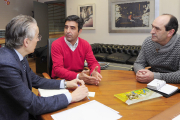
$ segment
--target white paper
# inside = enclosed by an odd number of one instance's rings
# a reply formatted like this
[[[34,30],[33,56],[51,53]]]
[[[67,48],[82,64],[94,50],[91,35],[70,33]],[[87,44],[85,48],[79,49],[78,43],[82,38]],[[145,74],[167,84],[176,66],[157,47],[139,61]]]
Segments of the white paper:
[[[48,97],[56,95],[61,94],[68,92],[70,92],[66,89],[42,89],[38,88],[38,89],[40,96],[44,97]]]
[[[159,91],[167,94],[171,94],[172,93],[178,89],[179,88],[174,86],[167,84],[165,85],[158,90]]]
[[[180,120],[180,115],[177,116],[171,120]]]
[[[95,92],[87,92],[90,94],[88,96],[90,97],[94,97],[95,96]]]
[[[51,115],[54,120],[61,120],[59,119],[66,120],[116,120],[121,118],[122,116],[118,114],[119,112],[114,110],[111,108],[107,106],[102,104],[95,100],[93,100],[91,101],[86,103],[73,108],[68,110]]]
[[[167,83],[163,80],[154,79],[154,80],[147,84],[147,87],[154,90],[158,90]]]

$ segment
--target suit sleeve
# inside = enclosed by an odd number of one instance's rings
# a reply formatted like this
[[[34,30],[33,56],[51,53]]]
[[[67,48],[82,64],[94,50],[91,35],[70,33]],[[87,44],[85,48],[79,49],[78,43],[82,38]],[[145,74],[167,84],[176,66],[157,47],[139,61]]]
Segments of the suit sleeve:
[[[63,94],[50,97],[40,97],[35,95],[28,87],[23,81],[22,76],[22,71],[16,67],[11,67],[17,65],[4,65],[0,67],[0,73],[1,71],[0,78],[0,87],[10,98],[14,104],[17,104],[25,110],[34,115],[39,115],[44,113],[51,112],[67,107],[68,103],[66,96]],[[49,82],[46,81],[46,80],[36,76],[37,75],[33,75],[32,79],[36,79],[37,80],[33,80],[33,83],[36,87],[41,86],[43,88],[47,87],[48,82],[49,84],[49,88],[53,88],[53,85],[51,84],[59,83],[60,85],[60,81],[57,81],[57,82],[49,80]],[[31,76],[32,74],[32,70],[28,71]],[[45,80],[43,83],[42,80]]]
[[[91,46],[88,42],[87,44],[87,48],[85,49],[87,49],[86,56],[85,58],[88,64],[88,66],[90,69],[90,75],[92,73],[96,66],[98,66],[98,71],[100,74],[100,70],[101,68],[98,62],[94,56]]]
[[[62,49],[58,46],[56,45],[58,44],[52,44],[51,50],[51,54],[53,63],[53,68],[52,68],[56,76],[57,77],[62,78],[67,80],[71,80],[76,78],[77,74],[76,72],[68,70],[69,69],[64,68],[64,64],[63,59],[64,57],[63,56]]]

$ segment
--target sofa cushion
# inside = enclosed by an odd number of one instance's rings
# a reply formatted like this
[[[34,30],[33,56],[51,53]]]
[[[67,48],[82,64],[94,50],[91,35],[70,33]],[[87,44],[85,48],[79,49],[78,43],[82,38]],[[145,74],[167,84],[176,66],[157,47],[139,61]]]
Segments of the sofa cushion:
[[[129,58],[131,58],[131,55],[130,55],[123,53],[114,53],[108,56],[107,57],[107,61],[112,62],[122,63],[126,63]]]
[[[106,61],[107,56],[109,56],[109,54],[107,53],[98,53],[94,55],[97,60],[100,61]]]
[[[131,57],[131,58],[127,60],[127,64],[129,64],[133,65],[136,60],[137,56],[135,56]]]

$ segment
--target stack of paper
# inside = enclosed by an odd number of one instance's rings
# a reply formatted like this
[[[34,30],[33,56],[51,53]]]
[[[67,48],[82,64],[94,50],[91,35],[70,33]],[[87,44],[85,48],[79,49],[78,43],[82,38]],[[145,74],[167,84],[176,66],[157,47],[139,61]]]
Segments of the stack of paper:
[[[91,101],[86,103],[73,108],[56,114],[51,115],[54,120],[61,120],[59,119],[64,120],[116,120],[121,118],[122,116],[118,114],[119,112],[114,110],[111,108],[95,100],[93,100]]]
[[[38,89],[40,96],[44,97],[48,97],[60,94],[67,92],[70,92],[66,89],[42,89],[38,88]]]
[[[38,88],[38,89],[40,96],[44,97],[48,97],[56,95],[66,93],[64,92],[69,92],[68,89],[42,89]],[[90,97],[94,97],[95,96],[95,92],[87,92],[90,94],[88,96]]]

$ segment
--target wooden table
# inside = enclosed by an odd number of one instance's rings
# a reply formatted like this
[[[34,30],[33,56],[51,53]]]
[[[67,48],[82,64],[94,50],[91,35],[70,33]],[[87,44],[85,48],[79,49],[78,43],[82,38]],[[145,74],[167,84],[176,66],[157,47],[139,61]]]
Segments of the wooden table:
[[[120,100],[115,97],[114,98],[114,94],[122,93],[138,89],[144,88],[148,85],[146,84],[140,83],[136,81],[135,74],[133,71],[113,70],[102,70],[101,73],[103,77],[101,82],[100,82],[99,86],[89,85],[87,85],[88,88],[90,92],[95,92],[95,96],[94,98],[90,97],[91,100],[95,100],[104,104],[119,112],[119,114],[123,117],[119,120],[147,120],[152,117],[156,115],[173,105],[179,102],[180,102],[180,94],[178,93],[168,98],[162,97],[153,99],[130,105],[129,106]],[[52,120],[52,118],[50,115],[69,109],[87,102],[89,101],[86,97],[84,100],[76,103],[70,104],[67,108],[54,112],[41,115],[41,118],[45,120]],[[180,84],[172,84],[174,85],[180,88]]]

